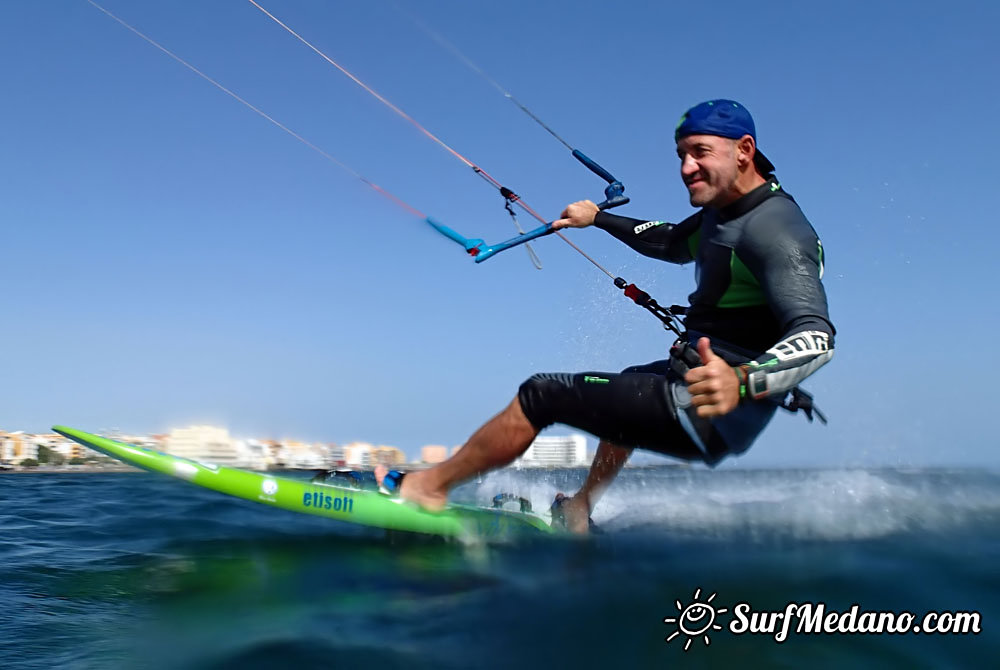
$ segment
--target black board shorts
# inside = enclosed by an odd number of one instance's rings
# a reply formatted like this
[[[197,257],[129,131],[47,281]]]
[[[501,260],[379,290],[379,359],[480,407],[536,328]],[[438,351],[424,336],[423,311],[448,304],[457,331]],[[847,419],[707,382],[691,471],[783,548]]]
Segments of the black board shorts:
[[[522,409],[533,426],[539,430],[555,423],[567,424],[622,447],[642,448],[690,461],[702,461],[713,466],[729,455],[741,453],[749,447],[774,415],[778,405],[769,401],[744,401],[730,414],[710,420],[697,417],[682,379],[673,369],[668,359],[630,367],[619,373],[590,372],[578,373],[539,373],[526,380],[519,389],[518,398]]]

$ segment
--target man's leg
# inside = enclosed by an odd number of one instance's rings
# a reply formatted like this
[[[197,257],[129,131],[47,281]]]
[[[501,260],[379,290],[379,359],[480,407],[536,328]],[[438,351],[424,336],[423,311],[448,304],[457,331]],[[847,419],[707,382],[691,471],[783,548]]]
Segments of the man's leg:
[[[555,423],[564,423],[598,436],[603,440],[580,501],[588,499],[586,521],[590,508],[627,460],[629,450],[615,445],[637,445],[687,460],[701,460],[702,454],[679,424],[667,397],[666,378],[657,372],[662,363],[631,368],[620,374],[592,373],[541,373],[534,375],[521,385],[518,395],[507,408],[480,428],[454,457],[427,470],[408,474],[400,486],[400,496],[433,511],[444,507],[449,489],[479,473],[508,464],[525,452],[540,430]],[[380,468],[375,472],[380,484],[387,470]]]
[[[576,494],[562,503],[568,531],[584,534],[589,531],[589,517],[599,499],[614,480],[632,453],[632,449],[617,446],[610,442],[603,440],[599,444],[598,449],[589,471],[586,481]]]
[[[449,489],[478,474],[510,463],[527,450],[538,432],[527,419],[521,407],[519,400],[516,396],[509,406],[476,431],[456,454],[446,461],[426,470],[409,473],[403,480],[399,492],[401,498],[417,503],[425,509],[440,510],[445,506]],[[385,475],[386,468],[376,468],[376,476],[380,484]]]

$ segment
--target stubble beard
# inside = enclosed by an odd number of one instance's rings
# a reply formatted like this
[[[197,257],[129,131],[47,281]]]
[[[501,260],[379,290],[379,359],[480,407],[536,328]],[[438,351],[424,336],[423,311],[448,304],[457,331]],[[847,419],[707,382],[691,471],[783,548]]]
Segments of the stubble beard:
[[[718,194],[717,189],[712,188],[710,193],[704,193],[696,194],[689,191],[689,202],[694,207],[708,207]]]

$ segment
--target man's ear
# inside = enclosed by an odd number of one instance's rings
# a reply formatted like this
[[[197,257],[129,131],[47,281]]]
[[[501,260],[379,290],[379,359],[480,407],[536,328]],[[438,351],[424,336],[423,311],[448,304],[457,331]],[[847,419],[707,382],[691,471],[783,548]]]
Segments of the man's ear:
[[[738,164],[741,169],[745,168],[753,163],[753,158],[755,154],[755,141],[751,135],[745,135],[736,142]]]

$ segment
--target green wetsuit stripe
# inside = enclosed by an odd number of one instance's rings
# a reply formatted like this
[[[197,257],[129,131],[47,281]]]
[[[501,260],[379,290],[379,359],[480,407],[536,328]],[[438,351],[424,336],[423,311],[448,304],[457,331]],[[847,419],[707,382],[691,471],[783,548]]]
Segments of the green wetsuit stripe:
[[[697,258],[697,253],[700,241],[701,233],[700,227],[695,229],[693,233],[688,238],[688,246],[691,257],[693,259]]]
[[[730,282],[725,292],[716,305],[721,308],[737,308],[763,305],[767,304],[767,299],[759,283],[747,267],[739,258],[733,250],[730,259]]]

